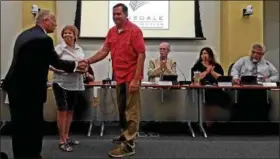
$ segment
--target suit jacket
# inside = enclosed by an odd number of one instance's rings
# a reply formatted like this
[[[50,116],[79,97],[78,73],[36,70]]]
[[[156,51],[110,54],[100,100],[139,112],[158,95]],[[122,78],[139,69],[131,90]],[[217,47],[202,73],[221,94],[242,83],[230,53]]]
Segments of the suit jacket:
[[[166,63],[167,67],[167,68],[168,69],[164,70],[160,68],[160,62],[161,64],[160,58],[158,58],[154,60],[150,60],[149,63],[148,69],[148,73],[147,73],[149,81],[155,81],[155,77],[161,77],[163,75],[177,75],[176,70],[176,65],[175,61],[172,61],[174,60],[168,58]]]
[[[17,38],[14,47],[13,58],[12,63],[6,76],[2,84],[2,88],[9,94],[9,100],[11,95],[15,99],[19,98],[28,101],[45,102],[46,100],[47,79],[49,67],[49,64],[58,69],[64,70],[66,72],[73,72],[75,68],[75,61],[69,61],[61,60],[58,55],[55,51],[52,38],[48,36],[40,26],[36,26],[22,32]]]

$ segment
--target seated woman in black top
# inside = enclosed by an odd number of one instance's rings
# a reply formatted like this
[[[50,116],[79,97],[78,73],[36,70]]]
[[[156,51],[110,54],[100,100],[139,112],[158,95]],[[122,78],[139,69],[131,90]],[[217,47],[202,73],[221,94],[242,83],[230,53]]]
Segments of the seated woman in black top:
[[[192,80],[193,82],[194,72],[198,71],[201,72],[200,75],[200,80],[201,84],[212,84],[210,85],[216,84],[219,77],[224,75],[224,73],[223,69],[220,64],[217,63],[215,59],[214,54],[211,48],[207,47],[205,47],[200,51],[200,55],[199,58],[191,70]],[[204,118],[207,123],[208,127],[211,123],[211,122],[217,113],[219,107],[227,105],[226,104],[227,101],[228,103],[228,98],[224,98],[226,97],[226,93],[221,90],[211,89],[205,91],[205,106],[207,106],[203,109],[205,110],[204,114]]]
[[[224,73],[223,69],[220,64],[217,63],[215,59],[214,54],[211,48],[207,47],[205,47],[200,51],[200,55],[199,58],[195,64],[192,68],[191,73],[192,77],[194,77],[194,72],[197,71],[201,72],[200,74],[200,78],[201,84],[205,84],[207,83],[212,84],[216,84],[217,82],[217,78],[223,75],[224,75]],[[192,80],[193,82],[193,79]]]

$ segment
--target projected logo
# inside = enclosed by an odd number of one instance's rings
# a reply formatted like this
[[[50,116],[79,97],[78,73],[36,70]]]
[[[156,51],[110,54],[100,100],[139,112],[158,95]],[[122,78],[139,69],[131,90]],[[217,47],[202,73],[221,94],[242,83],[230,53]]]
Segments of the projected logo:
[[[140,8],[146,4],[150,3],[147,1],[139,1],[135,0],[137,1],[130,1],[129,5],[133,11],[135,11]]]
[[[109,3],[109,8],[111,8],[118,3],[123,3],[128,6],[129,10],[129,14],[128,19],[132,22],[137,25],[142,29],[149,30],[164,30],[169,29],[169,1],[140,1],[136,0],[130,1],[116,1],[110,0]],[[112,9],[109,10],[109,15],[111,20],[109,22],[109,28],[114,26],[115,25],[113,20],[111,17],[112,13]]]

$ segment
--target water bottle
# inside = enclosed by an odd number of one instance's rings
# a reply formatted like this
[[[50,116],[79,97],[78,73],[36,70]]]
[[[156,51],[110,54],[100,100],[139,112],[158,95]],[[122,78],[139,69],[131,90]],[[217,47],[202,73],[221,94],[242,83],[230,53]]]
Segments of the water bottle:
[[[195,71],[194,74],[194,83],[195,85],[199,85],[200,83],[200,73],[202,72],[198,71]]]

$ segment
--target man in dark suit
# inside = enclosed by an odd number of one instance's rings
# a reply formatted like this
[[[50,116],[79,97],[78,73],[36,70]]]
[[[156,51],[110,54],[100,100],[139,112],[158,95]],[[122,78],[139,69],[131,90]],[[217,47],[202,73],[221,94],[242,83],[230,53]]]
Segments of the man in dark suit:
[[[43,126],[44,122],[43,115],[43,105],[46,100],[47,78],[48,75],[49,65],[62,70],[69,73],[78,70],[83,70],[89,65],[84,61],[80,61],[78,62],[61,60],[55,51],[52,38],[47,35],[47,33],[53,33],[56,27],[56,18],[54,14],[46,10],[41,10],[36,17],[36,26],[22,32],[17,38],[15,43],[13,60],[9,70],[3,82],[2,88],[7,92],[10,106],[12,130],[12,141],[14,158],[16,159],[21,158],[38,159],[42,158],[41,154],[43,135]]]

